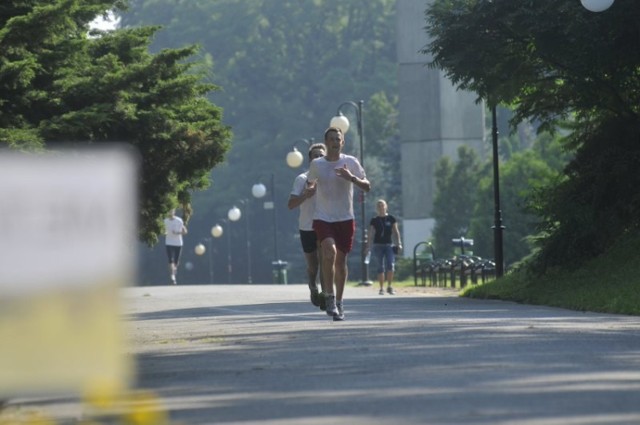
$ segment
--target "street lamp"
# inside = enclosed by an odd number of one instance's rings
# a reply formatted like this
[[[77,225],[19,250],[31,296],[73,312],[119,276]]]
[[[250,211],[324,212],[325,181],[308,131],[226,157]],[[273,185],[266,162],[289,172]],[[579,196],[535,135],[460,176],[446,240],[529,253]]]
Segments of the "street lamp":
[[[349,129],[349,121],[340,110],[345,106],[350,106],[354,108],[356,112],[358,134],[359,134],[360,163],[364,168],[364,146],[363,115],[362,113],[364,101],[360,100],[357,104],[352,101],[348,101],[341,104],[338,108],[337,115],[332,118],[330,122],[330,127],[339,128],[345,135]],[[358,284],[361,286],[371,286],[372,284],[368,276],[368,268],[366,262],[367,230],[365,212],[365,192],[360,190],[360,196],[359,200],[361,209],[361,259],[362,281]]]
[[[286,161],[287,165],[291,168],[297,168],[301,166],[304,162],[305,156],[296,148],[297,144],[302,142],[306,144],[307,150],[314,142],[314,138],[308,139],[299,139],[294,142],[292,149],[286,156]]]
[[[242,214],[240,209],[238,207],[234,205],[231,209],[229,209],[227,216],[229,220],[229,223],[238,221],[240,219]],[[232,267],[231,262],[231,251],[229,251],[229,283],[231,283],[231,271]],[[229,239],[231,236],[231,234],[229,234]]]
[[[227,237],[227,243],[228,265],[228,270],[227,268],[228,276],[228,281],[230,284],[231,280],[232,263],[231,260],[231,254],[230,233]],[[211,228],[211,233],[214,238],[218,238],[222,236],[224,232],[223,227],[219,224],[217,224]]]
[[[194,250],[195,254],[200,256],[204,254],[206,251],[206,249],[204,245],[200,243],[194,247]]]
[[[279,256],[277,236],[278,232],[277,227],[277,210],[275,207],[275,194],[274,173],[271,173],[270,181],[271,197],[271,201],[265,201],[263,205],[264,209],[273,209],[273,223],[274,247],[275,261],[279,261]],[[252,190],[253,196],[257,198],[261,198],[265,196],[267,192],[267,188],[263,183],[259,182],[259,183],[253,185]]]
[[[246,217],[245,222],[246,241],[247,255],[247,263],[248,283],[252,285],[252,266],[251,243],[250,232],[249,209],[249,200],[243,199],[237,202],[245,206]],[[235,206],[230,210],[230,214],[233,209],[234,218],[228,217],[233,221],[237,221],[241,218],[242,214],[240,209]]]
[[[207,237],[203,239],[207,243],[208,249],[204,244],[200,243],[194,247],[194,251],[196,255],[201,256],[208,252],[208,259],[209,279],[209,283],[213,285],[213,276],[212,253],[212,237]]]
[[[266,190],[267,192],[266,186],[260,182],[255,184],[252,187],[252,195],[256,198],[263,198],[266,194]]]
[[[614,2],[614,0],[580,0],[583,7],[592,12],[601,12],[609,8]]]
[[[499,172],[498,136],[496,104],[493,102],[491,106],[492,122],[492,134],[493,174],[494,196],[494,256],[496,267],[496,278],[502,277],[504,273],[503,246],[503,230],[500,201]]]
[[[274,253],[274,261],[271,263],[274,268],[274,272],[278,277],[278,283],[286,283],[285,270],[287,263],[280,260],[279,256],[278,241],[278,225],[275,188],[275,174],[271,172],[270,183],[271,201],[265,201],[263,205],[264,209],[273,209],[273,231]],[[267,187],[262,183],[260,182],[252,186],[252,195],[257,198],[261,198],[265,196],[267,192]]]

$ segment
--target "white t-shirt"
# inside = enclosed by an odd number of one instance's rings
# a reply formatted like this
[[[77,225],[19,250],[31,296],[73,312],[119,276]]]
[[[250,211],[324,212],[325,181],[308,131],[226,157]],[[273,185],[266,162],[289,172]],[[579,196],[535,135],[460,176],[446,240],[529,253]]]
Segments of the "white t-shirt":
[[[361,179],[366,178],[365,171],[355,157],[344,154],[340,154],[340,158],[336,161],[327,161],[326,157],[318,158],[311,162],[307,178],[312,181],[317,179],[316,202],[314,215],[314,219],[330,222],[338,222],[354,219],[353,200],[353,183],[337,175],[335,170],[345,166],[352,174]]]
[[[183,220],[179,217],[176,216],[172,218],[164,218],[165,232],[165,244],[171,246],[183,246],[183,236],[182,238]]]
[[[316,197],[315,195],[303,201],[299,206],[299,229],[305,231],[312,231],[313,215],[315,208],[315,201]],[[301,196],[302,193],[306,186],[308,171],[298,175],[294,181],[291,195],[297,196]]]

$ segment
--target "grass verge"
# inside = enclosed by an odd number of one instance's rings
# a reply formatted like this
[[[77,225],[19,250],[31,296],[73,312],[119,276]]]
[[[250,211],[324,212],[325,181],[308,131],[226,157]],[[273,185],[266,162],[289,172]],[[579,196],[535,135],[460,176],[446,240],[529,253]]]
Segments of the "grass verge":
[[[506,300],[529,304],[553,306],[575,310],[632,315],[640,315],[640,236],[624,237],[614,246],[601,256],[586,262],[576,269],[557,269],[549,271],[541,276],[534,276],[523,271],[508,273],[503,278],[480,285],[466,288],[460,295],[474,298]]]

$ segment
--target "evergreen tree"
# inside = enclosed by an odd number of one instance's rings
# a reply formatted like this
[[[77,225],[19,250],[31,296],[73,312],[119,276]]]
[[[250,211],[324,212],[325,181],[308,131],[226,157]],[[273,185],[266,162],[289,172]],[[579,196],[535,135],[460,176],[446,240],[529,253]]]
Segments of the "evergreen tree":
[[[0,5],[0,91],[4,94],[0,100],[0,143],[13,149],[26,150],[46,149],[68,144],[96,144],[114,141],[129,143],[137,149],[141,160],[139,219],[141,240],[151,244],[156,241],[161,230],[161,219],[168,209],[181,202],[188,214],[191,192],[208,186],[208,172],[224,158],[230,139],[230,129],[222,124],[221,109],[206,99],[207,93],[217,89],[216,85],[204,83],[205,68],[198,69],[192,59],[198,50],[195,46],[163,50],[155,55],[148,52],[149,45],[158,28],[148,27],[105,32],[90,31],[89,24],[95,17],[123,4],[119,1],[94,0],[16,1],[10,0]]]

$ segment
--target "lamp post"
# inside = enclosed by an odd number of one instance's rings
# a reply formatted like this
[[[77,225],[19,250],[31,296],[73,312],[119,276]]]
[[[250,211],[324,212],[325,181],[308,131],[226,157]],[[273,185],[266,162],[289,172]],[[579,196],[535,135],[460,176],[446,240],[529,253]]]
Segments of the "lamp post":
[[[278,234],[277,221],[277,210],[275,207],[275,178],[274,173],[271,173],[270,180],[271,201],[264,201],[264,209],[273,209],[273,219],[274,253],[275,257],[274,258],[275,261],[279,261],[279,255],[277,235]],[[261,198],[265,196],[267,192],[267,189],[263,183],[260,182],[253,185],[252,192],[253,196],[257,198]]]
[[[223,227],[219,224],[217,224],[211,228],[211,233],[214,238],[218,238],[222,236],[224,232],[224,231]],[[227,240],[228,263],[228,281],[230,284],[231,276],[231,260],[230,239],[230,235],[228,235]]]
[[[494,197],[494,257],[496,265],[496,278],[502,277],[504,273],[503,246],[503,230],[500,201],[499,172],[498,136],[496,104],[493,102],[491,106],[492,122],[492,133],[493,175]]]
[[[292,147],[292,151],[289,152],[286,157],[286,162],[289,167],[294,169],[300,167],[304,162],[305,157],[296,147],[298,143],[305,143],[308,151],[308,149],[314,142],[314,138],[306,139],[302,138],[295,141]]]
[[[243,199],[237,202],[245,206],[245,217],[246,215],[245,224],[246,239],[247,259],[247,274],[248,272],[247,282],[252,285],[252,266],[251,243],[250,231],[249,210],[249,199]],[[234,206],[230,211],[230,214],[233,209],[234,218],[228,217],[233,221],[237,221],[241,219],[242,215],[241,210],[234,205]]]
[[[353,107],[356,113],[357,123],[357,128],[359,136],[360,163],[364,168],[364,148],[363,115],[362,113],[364,101],[360,100],[357,104],[352,101],[348,101],[341,104],[337,110],[337,115],[332,118],[329,126],[339,128],[345,135],[349,128],[349,121],[341,111],[343,107],[348,106]],[[361,209],[361,259],[362,281],[358,284],[361,286],[371,286],[372,284],[368,276],[368,268],[366,262],[367,230],[365,212],[365,192],[360,190],[360,196],[359,200]]]
[[[212,246],[211,244],[212,238],[208,237],[203,239],[207,243],[207,247],[201,243],[197,244],[194,248],[195,255],[201,256],[208,252],[208,258],[209,280],[210,284],[213,283],[213,278],[212,255],[211,250],[212,252]]]
[[[271,201],[265,201],[263,205],[265,209],[273,209],[273,231],[274,253],[274,259],[272,263],[274,275],[274,279],[277,276],[276,283],[286,284],[286,269],[287,263],[280,260],[278,244],[278,224],[276,203],[275,182],[275,174],[271,172],[270,182]],[[265,196],[267,192],[265,185],[260,182],[256,184],[252,187],[252,194],[257,198],[261,198]]]
[[[235,205],[230,209],[229,210],[227,216],[228,218],[230,223],[238,221],[241,217],[242,214],[240,209],[236,206]],[[229,279],[229,283],[231,283],[231,268],[232,270],[231,261],[231,251],[229,251],[229,275],[230,273]],[[229,239],[231,237],[230,233],[229,235]]]
[[[601,12],[608,9],[614,2],[614,0],[580,0],[583,7],[592,12]]]

